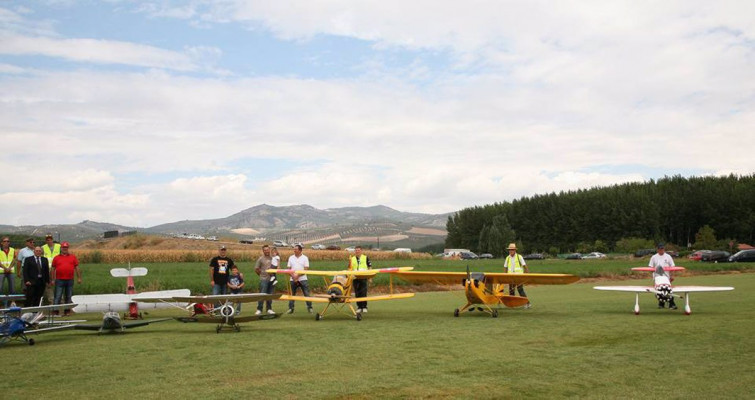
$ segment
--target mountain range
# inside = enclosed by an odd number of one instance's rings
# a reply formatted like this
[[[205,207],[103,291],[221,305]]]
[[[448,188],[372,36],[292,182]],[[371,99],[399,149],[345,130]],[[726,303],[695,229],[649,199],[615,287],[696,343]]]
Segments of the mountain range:
[[[116,224],[85,221],[77,224],[30,226],[20,226],[0,225],[0,231],[10,233],[20,233],[40,236],[50,232],[64,239],[73,241],[100,237],[104,231],[134,231],[165,234],[182,233],[194,233],[204,235],[229,235],[240,236],[253,234],[279,236],[289,231],[298,231],[305,230],[314,231],[336,229],[340,231],[347,230],[352,226],[388,226],[408,230],[414,227],[445,230],[447,219],[451,213],[439,214],[430,214],[402,212],[383,205],[368,207],[351,207],[320,209],[308,205],[276,206],[262,204],[244,210],[224,218],[200,220],[187,220],[168,223],[145,228],[130,227]]]

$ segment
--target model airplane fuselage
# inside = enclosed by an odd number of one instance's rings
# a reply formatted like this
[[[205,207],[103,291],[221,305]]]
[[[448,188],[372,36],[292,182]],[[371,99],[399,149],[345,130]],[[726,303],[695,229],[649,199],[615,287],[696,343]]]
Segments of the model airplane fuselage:
[[[12,340],[18,340],[31,345],[35,344],[34,339],[28,338],[27,335],[53,331],[58,330],[73,328],[74,324],[59,323],[55,326],[43,328],[39,328],[40,323],[44,316],[43,312],[56,311],[73,307],[77,304],[60,304],[58,305],[53,305],[34,307],[28,307],[24,308],[16,307],[0,310],[2,317],[2,322],[0,322],[0,345],[4,344]],[[47,313],[48,324],[53,325],[52,314]]]

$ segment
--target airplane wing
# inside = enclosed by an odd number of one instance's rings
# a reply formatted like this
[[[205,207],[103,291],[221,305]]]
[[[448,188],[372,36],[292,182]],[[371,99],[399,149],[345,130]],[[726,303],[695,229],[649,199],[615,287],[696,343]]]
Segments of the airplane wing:
[[[162,318],[160,319],[155,319],[143,321],[129,322],[122,323],[122,326],[127,329],[149,325],[151,323],[168,321],[174,318]],[[102,329],[102,324],[75,324],[77,325],[70,325],[77,330],[87,330],[98,331]]]
[[[633,267],[635,268],[630,268],[634,271],[641,271],[654,272],[656,268],[648,267]],[[672,267],[664,267],[664,271],[681,271],[685,270],[685,268],[680,266],[674,266]]]
[[[497,273],[484,273],[484,280],[486,283],[509,284],[567,284],[575,282],[579,280],[579,276],[564,274],[519,274]],[[463,280],[467,278],[467,272],[442,272],[420,271],[398,271],[391,274],[412,282],[421,282],[441,284],[461,284]]]
[[[71,324],[67,325],[59,325],[51,327],[34,329],[28,329],[24,330],[24,334],[35,334],[54,331],[74,328],[75,326],[74,324]]]
[[[85,312],[124,311],[128,309],[128,305],[131,301],[131,295],[123,294],[100,294],[96,295],[74,295],[71,300],[79,305],[73,311],[78,313]]]
[[[52,305],[29,307],[21,308],[19,311],[22,313],[32,312],[31,313],[48,311],[61,310],[78,306],[76,303],[71,303],[67,304]],[[6,313],[12,311],[12,309],[1,309],[0,313]]]
[[[279,294],[249,293],[244,294],[213,295],[203,296],[174,296],[173,301],[192,303],[213,303],[223,301],[229,301],[239,303],[255,302],[259,301],[274,300],[279,298],[283,295]]]
[[[722,287],[700,286],[672,286],[672,291],[676,293],[683,292],[681,293],[702,292],[710,292],[725,291],[729,291],[734,290],[734,287]]]
[[[613,291],[632,292],[639,293],[656,293],[655,288],[648,286],[597,286],[592,288],[596,290]]]
[[[133,277],[142,276],[146,276],[148,272],[147,268],[139,267],[129,269],[121,268],[115,268],[110,270],[111,276],[116,277],[122,277],[135,276]]]
[[[215,317],[209,316],[203,315],[205,316],[185,317],[174,317],[174,319],[180,322],[187,323],[197,322],[202,323],[217,323],[222,317]],[[279,318],[281,314],[276,314],[272,315],[268,314],[264,314],[260,315],[254,315],[239,317],[233,317],[234,322],[237,323],[247,322],[259,320],[265,320]]]
[[[408,271],[413,269],[413,267],[396,267],[394,268],[373,269],[367,270],[360,270],[356,271],[352,270],[341,270],[335,271],[313,270],[310,269],[297,271],[289,269],[268,269],[267,273],[278,273],[291,274],[295,273],[299,275],[328,276],[353,276],[361,278],[369,278],[373,277],[378,273],[389,273],[403,271]]]
[[[371,301],[389,300],[409,298],[413,297],[416,294],[412,293],[399,293],[397,294],[370,296],[359,298],[350,298],[345,302],[351,303],[363,301],[368,301],[373,302]]]
[[[317,297],[299,296],[285,295],[285,294],[280,296],[279,300],[288,301],[306,301],[320,303],[326,303],[330,302],[329,298],[325,297]]]

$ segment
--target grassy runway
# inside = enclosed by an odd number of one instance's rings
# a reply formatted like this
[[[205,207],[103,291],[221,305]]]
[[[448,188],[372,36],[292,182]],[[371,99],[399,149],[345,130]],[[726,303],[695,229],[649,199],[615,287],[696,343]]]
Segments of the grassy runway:
[[[632,315],[633,294],[594,291],[591,284],[581,283],[565,286],[531,287],[527,289],[534,305],[531,310],[505,309],[496,320],[476,311],[454,319],[451,311],[463,303],[462,291],[420,293],[408,300],[373,303],[361,323],[340,314],[318,322],[299,305],[296,313],[276,320],[245,324],[241,332],[214,333],[214,325],[162,322],[122,334],[96,335],[91,332],[69,331],[40,335],[34,347],[14,343],[2,348],[4,370],[13,372],[0,381],[2,398],[81,398],[350,398],[542,398],[565,397],[596,398],[751,398],[755,377],[755,356],[751,337],[755,323],[755,273],[678,277],[676,284],[736,286],[735,292],[697,294],[691,298],[693,315],[685,317],[681,311],[657,310],[652,295],[641,298],[642,315]],[[148,317],[178,315],[171,311],[159,311]],[[649,280],[620,282],[624,284],[647,284]],[[285,305],[276,302],[275,309],[283,312]]]

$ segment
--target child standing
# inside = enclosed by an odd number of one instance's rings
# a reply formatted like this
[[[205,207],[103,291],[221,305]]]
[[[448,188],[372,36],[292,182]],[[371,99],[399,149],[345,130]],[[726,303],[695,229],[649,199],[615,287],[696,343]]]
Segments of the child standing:
[[[235,264],[231,269],[231,274],[228,280],[227,286],[230,290],[231,294],[238,294],[242,293],[244,285],[245,285],[243,277],[240,273],[238,268]],[[241,303],[236,303],[236,313],[238,314],[241,310]]]

